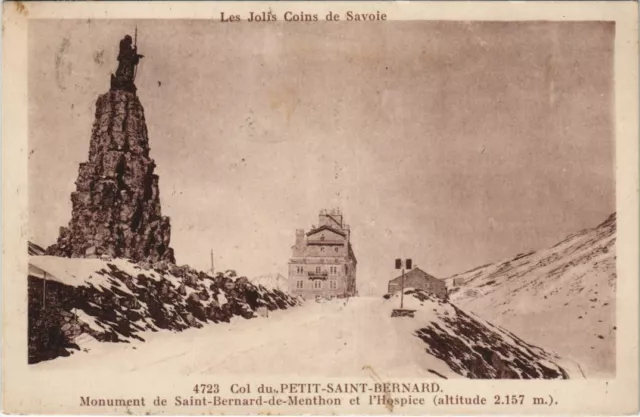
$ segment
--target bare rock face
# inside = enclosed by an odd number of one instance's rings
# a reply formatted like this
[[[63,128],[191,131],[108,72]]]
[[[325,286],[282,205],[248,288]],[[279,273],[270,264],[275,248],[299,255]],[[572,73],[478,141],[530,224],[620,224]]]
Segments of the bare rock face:
[[[72,218],[68,227],[61,228],[57,243],[47,249],[47,254],[70,257],[98,257],[103,256],[127,258],[137,262],[175,262],[173,250],[169,247],[171,230],[169,218],[161,215],[158,183],[159,179],[154,173],[155,162],[149,157],[149,144],[143,108],[135,93],[122,90],[112,90],[98,97],[88,161],[80,164],[78,178],[76,182],[76,191],[71,194],[72,206]]]

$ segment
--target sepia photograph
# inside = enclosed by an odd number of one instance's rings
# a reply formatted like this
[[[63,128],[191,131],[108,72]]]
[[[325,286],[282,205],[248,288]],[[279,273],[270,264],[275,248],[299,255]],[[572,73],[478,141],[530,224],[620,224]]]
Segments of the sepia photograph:
[[[25,205],[22,253],[27,256],[22,276],[11,276],[24,289],[18,301],[25,323],[19,360],[29,385],[40,391],[56,380],[75,385],[69,405],[41,406],[53,412],[144,414],[153,397],[115,395],[97,386],[162,374],[174,387],[164,404],[180,413],[287,413],[270,402],[282,397],[283,407],[328,407],[334,414],[447,412],[445,406],[482,406],[481,396],[454,392],[455,380],[517,380],[602,382],[620,378],[620,279],[618,227],[620,195],[616,99],[616,37],[620,32],[616,20],[558,20],[392,19],[392,10],[362,10],[273,9],[255,4],[236,12],[229,7],[209,18],[29,18],[25,27]],[[546,406],[540,413],[554,412],[563,385],[533,395],[501,389],[484,398],[494,405]],[[355,408],[343,394],[361,395]],[[637,310],[636,295],[622,304]],[[255,383],[260,377],[279,382],[268,385]]]

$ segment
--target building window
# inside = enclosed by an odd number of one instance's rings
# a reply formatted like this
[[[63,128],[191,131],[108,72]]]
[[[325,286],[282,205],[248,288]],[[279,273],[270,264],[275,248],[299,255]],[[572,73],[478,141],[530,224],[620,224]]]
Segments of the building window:
[[[300,280],[296,282],[296,288],[301,289],[303,288],[303,281]]]
[[[330,266],[330,274],[335,275],[337,274],[337,266]]]
[[[323,246],[321,246],[320,250],[323,251],[325,250],[325,247]]]
[[[314,288],[317,289],[323,288],[322,287],[322,281],[318,280],[314,281]]]
[[[302,266],[297,266],[296,269],[297,274],[303,274],[304,271]]]
[[[320,273],[321,272],[321,268],[322,267],[318,266],[316,268],[316,273]]]
[[[334,248],[335,252],[338,252],[339,248],[337,246]]]
[[[335,280],[331,280],[333,281],[330,281],[330,288],[332,289],[336,289],[337,287],[337,282]]]

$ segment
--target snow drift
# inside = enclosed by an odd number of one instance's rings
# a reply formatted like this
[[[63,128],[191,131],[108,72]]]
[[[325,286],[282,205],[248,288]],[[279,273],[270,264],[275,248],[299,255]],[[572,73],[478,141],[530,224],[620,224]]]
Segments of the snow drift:
[[[595,228],[581,231],[568,237],[550,248],[533,252],[519,254],[512,258],[484,266],[447,278],[452,302],[539,345],[559,353],[562,357],[576,361],[588,377],[615,375],[615,342],[616,338],[615,311],[616,265],[616,213]]]
[[[404,309],[415,310],[414,318],[402,317],[394,320],[415,321],[413,334],[423,341],[426,353],[433,356],[446,363],[450,370],[464,377],[476,379],[566,379],[570,377],[566,369],[558,364],[562,359],[558,356],[526,342],[509,332],[477,317],[473,317],[450,303],[422,290],[405,288]],[[391,308],[399,306],[400,293],[386,296]],[[432,373],[444,377],[441,371],[431,370]]]
[[[107,342],[119,342],[144,341],[144,333],[161,329],[179,331],[192,327],[201,327],[208,322],[229,322],[234,315],[248,319],[256,317],[255,312],[260,309],[285,309],[299,304],[299,300],[276,289],[269,290],[262,286],[252,284],[245,277],[238,278],[231,272],[213,277],[185,266],[179,266],[169,263],[157,263],[153,269],[122,259],[105,260],[101,259],[67,258],[50,256],[30,256],[28,282],[29,308],[29,362],[33,363],[69,354],[81,347],[81,340],[92,339]]]

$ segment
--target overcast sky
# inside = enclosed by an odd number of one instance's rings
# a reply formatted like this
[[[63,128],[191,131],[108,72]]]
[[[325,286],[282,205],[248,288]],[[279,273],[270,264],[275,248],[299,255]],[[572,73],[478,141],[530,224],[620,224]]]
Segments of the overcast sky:
[[[163,214],[171,217],[172,243],[178,261],[205,270],[209,265],[209,250],[213,248],[218,269],[232,268],[246,276],[285,271],[297,228],[310,228],[322,208],[341,207],[351,228],[361,294],[383,291],[394,274],[393,258],[410,256],[419,267],[436,276],[443,277],[525,251],[545,247],[582,228],[595,226],[615,210],[613,112],[613,25],[605,23],[493,23],[435,22],[222,24],[216,21],[137,21],[139,51],[146,55],[138,69],[137,87],[148,125],[152,158],[156,160]],[[115,72],[118,41],[127,33],[133,34],[134,21],[66,21],[30,21],[29,43],[30,239],[43,246],[54,244],[60,226],[67,225],[71,215],[70,193],[74,190],[79,162],[86,161],[97,96],[109,90],[109,73]]]

